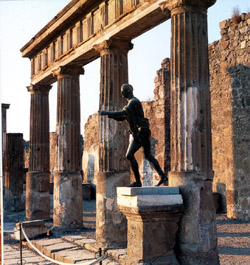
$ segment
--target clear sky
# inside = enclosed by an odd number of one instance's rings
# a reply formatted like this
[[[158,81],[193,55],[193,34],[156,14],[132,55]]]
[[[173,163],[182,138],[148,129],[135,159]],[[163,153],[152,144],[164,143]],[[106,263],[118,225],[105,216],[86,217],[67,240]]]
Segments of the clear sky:
[[[71,1],[68,0],[0,0],[0,95],[1,103],[10,103],[10,108],[7,112],[7,132],[12,133],[18,132],[24,134],[24,139],[29,140],[29,120],[30,96],[26,88],[30,83],[30,61],[26,58],[22,58],[20,49],[67,4]],[[129,53],[129,82],[134,86],[135,94],[141,100],[153,99],[154,79],[156,72],[160,67],[163,59],[170,56],[170,19],[155,28],[133,40],[134,48]],[[81,86],[81,112],[82,118],[81,129],[82,133],[88,116],[94,113],[98,110],[100,68],[100,60],[99,59],[84,67],[86,73],[80,78]],[[209,9],[208,14],[208,27],[209,43],[220,39],[220,35],[219,22],[232,17],[233,9],[237,7],[242,12],[246,13],[250,12],[250,0],[217,0],[216,4]],[[56,83],[50,91],[50,130],[55,132],[56,116]]]

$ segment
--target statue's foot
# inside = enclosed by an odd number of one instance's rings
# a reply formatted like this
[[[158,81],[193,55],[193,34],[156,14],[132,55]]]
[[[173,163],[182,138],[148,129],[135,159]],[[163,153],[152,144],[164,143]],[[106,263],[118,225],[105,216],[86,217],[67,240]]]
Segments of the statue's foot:
[[[136,182],[138,181],[132,183],[127,187],[141,187],[142,185],[142,183],[140,182]]]
[[[168,178],[166,176],[162,176],[164,177],[161,177],[161,179],[156,186],[159,186],[164,183],[168,181]]]

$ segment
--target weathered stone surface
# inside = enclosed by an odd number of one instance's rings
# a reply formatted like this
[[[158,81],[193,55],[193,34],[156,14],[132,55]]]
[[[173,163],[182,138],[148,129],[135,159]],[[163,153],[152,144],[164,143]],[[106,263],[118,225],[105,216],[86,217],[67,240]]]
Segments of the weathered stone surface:
[[[99,52],[101,57],[101,67],[100,91],[99,110],[113,111],[117,111],[122,109],[126,103],[121,93],[121,85],[127,83],[128,83],[128,59],[127,61],[128,52],[133,46],[130,42],[117,39],[111,39],[93,47]],[[128,130],[125,123],[119,123],[116,121],[105,116],[100,115],[98,125],[99,129],[98,133],[99,157],[99,170],[102,172],[121,171],[125,171],[129,169],[129,164],[127,160],[123,159],[127,149],[128,143]]]
[[[179,187],[142,187],[138,188],[134,187],[118,187],[117,190],[117,194],[120,195],[134,196],[137,195],[168,195],[179,194],[180,192],[180,191]]]
[[[203,1],[204,8],[195,8],[199,3],[195,1],[185,2],[183,5],[171,6],[172,0],[165,5],[171,8],[171,28],[172,32],[171,45],[172,45],[171,76],[171,171],[169,175],[169,186],[180,186],[185,209],[180,224],[178,236],[178,258],[181,264],[219,264],[219,259],[217,250],[216,237],[215,211],[213,203],[211,183],[213,178],[212,163],[211,126],[211,112],[209,82],[208,53],[207,24],[207,13],[203,11],[214,1]]]
[[[117,207],[117,203],[116,188],[129,185],[130,180],[130,176],[129,172],[119,172],[121,173],[109,172],[111,173],[100,172],[97,177],[97,181],[98,183],[97,187],[96,202],[96,241],[98,246],[107,246],[122,245],[126,244],[127,238],[127,224],[125,216],[119,211]]]
[[[1,115],[2,129],[1,133],[2,139],[2,176],[4,176],[5,165],[5,161],[6,143],[6,138],[7,120],[7,109],[9,109],[10,104],[6,104],[2,103],[1,106]],[[4,186],[4,177],[3,179],[3,188]]]
[[[74,66],[69,66],[59,67],[54,73],[58,81],[57,106],[57,135],[56,166],[54,176],[54,202],[53,219],[54,231],[58,230],[70,230],[82,227],[82,178],[80,173],[81,165],[81,154],[80,131],[80,93],[79,76],[84,73],[84,69],[80,66],[76,65]]]
[[[71,171],[67,172],[67,171],[60,172],[56,171],[54,177],[54,200],[53,219],[53,223],[54,227],[65,230],[65,231],[70,230],[68,231],[75,229],[82,228],[82,180],[80,172]]]
[[[178,258],[181,264],[198,264],[198,260],[203,264],[218,264],[217,241],[216,233],[215,212],[212,193],[212,185],[211,181],[204,181],[201,176],[199,177],[194,173],[177,173],[171,172],[169,186],[180,186],[180,188],[183,199],[185,209],[180,224],[178,235],[179,240],[178,249]]]
[[[175,245],[175,240],[179,222],[183,208],[182,205],[182,197],[181,202],[174,204],[169,204],[165,197],[181,196],[182,195],[141,195],[137,196],[121,195],[118,194],[118,208],[126,215],[128,223],[128,232],[127,255],[125,259],[125,264],[136,264],[142,262],[145,264],[179,264],[175,256],[173,249]],[[145,201],[141,198],[144,196],[147,202],[151,201],[150,206],[148,203],[144,204],[140,204],[140,200]],[[125,200],[134,200],[136,204],[128,204]],[[155,196],[157,196],[159,200],[155,200]],[[161,197],[165,199],[160,199]]]
[[[45,234],[46,234],[47,230],[46,225],[45,227],[44,221],[40,220],[35,220],[33,221],[28,221],[22,222],[22,228],[29,239],[31,239],[37,236],[39,236]],[[16,240],[20,240],[20,223],[17,223],[15,228],[14,229],[14,235]],[[21,240],[24,240],[25,238],[22,231],[21,236]]]
[[[118,205],[120,205],[126,207],[141,207],[156,206],[171,205],[182,205],[183,203],[182,197],[180,194],[176,195],[138,195],[130,197],[131,196],[122,195],[118,195],[117,201]]]
[[[51,87],[50,85],[32,85],[27,88],[31,95],[30,122],[29,165],[29,171],[26,176],[26,217],[31,219],[44,218],[48,218],[50,214],[49,203],[49,183],[49,144],[49,109],[48,94]],[[40,178],[36,181],[36,177]]]
[[[50,207],[49,184],[49,175],[51,174],[44,172],[35,171],[33,172],[27,172],[26,175],[26,217],[29,219],[50,218]]]
[[[250,191],[246,192],[245,187],[249,186],[250,178],[249,160],[250,154],[250,137],[249,139],[250,124],[249,120],[250,114],[249,94],[250,58],[249,52],[247,48],[250,44],[248,23],[242,16],[241,22],[236,24],[230,19],[226,20],[224,24],[225,31],[221,32],[221,40],[220,40],[209,45],[210,82],[211,90],[212,120],[213,165],[214,173],[213,191],[220,193],[222,196],[222,211],[227,212],[228,218],[237,218],[249,220],[250,216],[249,207],[242,201],[250,201]],[[228,43],[227,48],[223,47],[224,39]],[[244,18],[250,14],[248,13]]]
[[[4,201],[3,199],[4,206],[5,211],[19,211],[24,209],[23,186],[23,175],[24,171],[23,169],[24,165],[23,150],[23,134],[7,133],[6,136],[5,164],[4,162],[5,167],[4,174],[5,172],[4,191]]]
[[[31,62],[31,73],[32,83],[47,82],[53,83],[55,79],[52,73],[59,65],[74,64],[80,61],[86,64],[96,59],[99,55],[98,51],[93,50],[93,45],[98,44],[108,39],[117,36],[122,40],[130,40],[138,36],[147,30],[153,25],[157,25],[171,17],[164,15],[160,8],[158,0],[149,1],[135,1],[131,2],[126,0],[104,2],[106,1],[94,2],[91,0],[82,0],[75,2],[71,2],[56,16],[31,40],[21,49],[22,56],[30,58]]]
[[[89,183],[93,186],[96,186],[96,180],[95,176],[98,174],[99,170],[99,157],[98,136],[98,114],[94,114],[89,117],[84,129],[84,147],[82,159],[82,167],[84,179],[83,178],[84,183]]]

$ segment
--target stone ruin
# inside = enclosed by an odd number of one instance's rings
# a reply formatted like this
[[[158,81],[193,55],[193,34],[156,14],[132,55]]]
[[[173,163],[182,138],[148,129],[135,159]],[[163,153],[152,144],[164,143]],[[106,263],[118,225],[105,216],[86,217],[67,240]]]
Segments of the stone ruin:
[[[54,204],[53,219],[54,229],[69,231],[82,227],[81,217],[82,209],[82,182],[81,173],[79,76],[84,73],[83,66],[97,58],[101,57],[100,109],[118,110],[125,104],[120,94],[120,86],[128,81],[128,63],[127,54],[133,47],[131,40],[148,29],[166,20],[171,18],[171,60],[165,60],[156,78],[156,102],[144,103],[146,115],[155,117],[153,126],[161,126],[153,131],[153,135],[159,142],[152,141],[152,145],[164,170],[169,172],[169,186],[179,187],[183,198],[184,210],[178,226],[176,250],[180,264],[218,264],[215,217],[212,192],[213,171],[212,166],[212,153],[211,119],[209,84],[207,25],[207,8],[214,4],[216,0],[196,1],[179,1],[175,0],[163,1],[138,1],[112,0],[95,3],[89,0],[76,0],[71,2],[30,41],[21,49],[23,57],[28,57],[31,62],[31,85],[27,87],[31,95],[29,167],[26,177],[26,218],[32,219],[49,217],[49,183],[54,179]],[[128,245],[132,243],[133,237],[127,236],[126,214],[128,222],[128,236],[131,231],[130,220],[130,213],[121,201],[117,201],[116,187],[128,185],[130,173],[128,165],[123,158],[128,140],[125,128],[102,117],[96,117],[98,126],[98,142],[96,146],[89,145],[94,154],[87,165],[87,180],[96,184],[97,196],[97,217],[96,238],[98,246],[109,246],[123,244],[129,239]],[[234,183],[230,183],[227,177],[219,180],[214,185],[229,201],[228,209],[235,217],[240,212],[235,205],[229,204],[232,197],[242,210],[250,198],[242,188],[240,195],[248,198],[242,200],[236,193],[233,184],[237,182],[238,175],[242,181],[249,178],[245,173],[248,165],[246,160],[244,168],[238,168],[236,163]],[[52,83],[58,82],[57,110],[56,152],[54,173],[50,166],[48,94]],[[237,97],[241,107],[228,110],[240,114],[244,121],[245,114],[242,109],[249,111],[248,92],[244,93],[246,77],[237,83],[236,81],[228,92]],[[220,64],[220,68],[211,81],[211,88],[223,74],[227,79],[228,74],[236,78],[240,69],[248,70],[242,55],[242,66],[237,63],[232,65]],[[218,46],[214,42],[214,50],[209,49],[210,54],[219,52],[219,48],[231,45],[229,38],[231,21],[225,23],[225,38]],[[249,20],[247,15],[242,15],[238,29],[240,33],[244,32]],[[245,135],[233,134],[242,149],[246,141]],[[152,177],[146,176],[144,184],[151,185],[157,181],[157,175]],[[233,132],[242,131],[233,115],[232,124]],[[142,173],[148,168],[139,152]],[[241,50],[248,46],[248,39],[240,39]],[[232,55],[221,52],[221,61]],[[98,166],[91,170],[92,164],[98,157]],[[147,205],[146,215],[155,214]],[[159,130],[164,132],[165,137],[158,137]],[[210,88],[216,98],[217,89]],[[123,190],[118,196],[128,196]],[[213,160],[217,159],[214,151]],[[212,121],[215,129],[217,124]]]

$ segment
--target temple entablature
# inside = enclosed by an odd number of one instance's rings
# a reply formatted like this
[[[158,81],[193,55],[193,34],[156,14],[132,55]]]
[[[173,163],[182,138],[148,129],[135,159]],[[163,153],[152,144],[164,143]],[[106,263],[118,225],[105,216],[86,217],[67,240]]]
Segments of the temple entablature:
[[[101,1],[79,0],[77,1],[72,1],[30,40],[26,45],[21,48],[22,56],[30,58],[31,64],[31,80],[32,84],[43,83],[52,84],[56,79],[53,73],[58,67],[77,63],[83,66],[99,57],[100,53],[93,47],[107,40],[117,39],[129,41],[171,17],[163,13],[160,7],[161,0],[153,0],[149,1],[141,0],[109,0]]]

